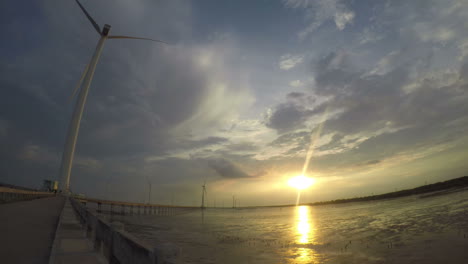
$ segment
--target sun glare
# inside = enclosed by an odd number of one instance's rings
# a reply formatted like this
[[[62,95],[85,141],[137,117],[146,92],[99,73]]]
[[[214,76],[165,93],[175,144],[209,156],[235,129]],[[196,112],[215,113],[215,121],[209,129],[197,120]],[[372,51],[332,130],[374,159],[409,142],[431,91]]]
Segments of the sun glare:
[[[311,186],[314,182],[315,181],[311,178],[307,177],[303,175],[299,175],[290,179],[289,178],[288,185],[299,190],[302,190],[307,188]]]

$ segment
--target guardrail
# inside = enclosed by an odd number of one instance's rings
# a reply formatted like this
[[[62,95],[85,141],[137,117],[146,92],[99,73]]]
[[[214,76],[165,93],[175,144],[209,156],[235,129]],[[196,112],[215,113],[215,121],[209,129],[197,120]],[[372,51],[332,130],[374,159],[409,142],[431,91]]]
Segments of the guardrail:
[[[102,253],[110,263],[116,264],[117,263],[122,264],[133,263],[152,264],[159,263],[163,260],[158,258],[158,257],[154,250],[140,242],[129,234],[128,234],[113,227],[110,223],[91,212],[79,201],[74,198],[70,197],[70,201],[86,231],[87,237],[93,241],[95,250]]]
[[[0,203],[5,203],[21,201],[36,199],[41,198],[50,197],[55,195],[54,193],[46,192],[31,191],[27,190],[17,189],[6,187],[4,187],[0,186]]]
[[[74,199],[79,202],[86,207],[90,203],[96,205],[96,210],[98,213],[102,213],[119,214],[123,215],[128,214],[145,214],[168,215],[173,215],[179,212],[182,212],[189,209],[200,209],[200,207],[186,206],[177,206],[169,205],[151,204],[137,203],[97,199],[74,196]]]

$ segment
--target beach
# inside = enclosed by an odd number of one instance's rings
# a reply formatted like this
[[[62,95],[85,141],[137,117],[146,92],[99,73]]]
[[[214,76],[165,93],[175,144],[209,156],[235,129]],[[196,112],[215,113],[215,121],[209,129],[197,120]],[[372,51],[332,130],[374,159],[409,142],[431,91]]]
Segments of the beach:
[[[166,263],[465,263],[468,259],[468,198],[468,190],[463,189],[455,192],[427,194],[379,201],[316,206],[245,208],[212,208],[189,211],[170,216],[141,215],[113,216],[111,221],[123,223],[124,229],[158,250]]]

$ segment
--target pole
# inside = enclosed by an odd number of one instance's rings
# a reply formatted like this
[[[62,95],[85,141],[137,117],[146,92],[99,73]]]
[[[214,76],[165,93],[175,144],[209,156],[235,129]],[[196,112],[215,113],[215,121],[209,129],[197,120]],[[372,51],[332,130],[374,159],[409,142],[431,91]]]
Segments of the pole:
[[[151,182],[148,182],[149,186],[149,193],[148,204],[151,204],[151,189],[152,187]]]
[[[205,189],[205,185],[201,186],[203,187],[202,190],[202,203],[201,208],[203,209],[205,207],[204,204],[204,199]]]
[[[102,51],[104,43],[107,38],[107,34],[103,34],[99,40],[92,58],[90,63],[87,75],[84,81],[84,85],[79,94],[73,113],[71,122],[69,126],[64,151],[62,155],[62,160],[60,173],[60,177],[63,182],[63,188],[66,193],[70,193],[70,175],[74,156],[75,148],[81,120],[89,89],[95,70],[98,61]],[[106,29],[109,30],[110,26]]]

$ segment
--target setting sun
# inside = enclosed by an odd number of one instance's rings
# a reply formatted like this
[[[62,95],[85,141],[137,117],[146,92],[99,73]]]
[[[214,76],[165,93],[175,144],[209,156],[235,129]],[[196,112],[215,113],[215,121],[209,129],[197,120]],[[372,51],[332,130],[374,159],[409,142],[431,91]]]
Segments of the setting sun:
[[[307,177],[303,175],[299,175],[288,180],[288,185],[299,190],[305,189],[309,187],[314,183],[314,179],[312,178]]]

